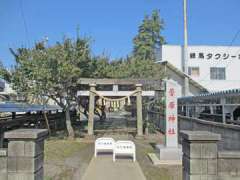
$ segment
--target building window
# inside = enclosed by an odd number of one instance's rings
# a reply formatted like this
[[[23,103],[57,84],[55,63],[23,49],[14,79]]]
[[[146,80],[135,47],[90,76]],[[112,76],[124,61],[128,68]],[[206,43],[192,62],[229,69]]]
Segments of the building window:
[[[188,70],[188,74],[191,76],[198,77],[200,75],[199,68],[200,67],[189,67]]]
[[[196,58],[196,53],[190,53],[190,58],[192,59]]]
[[[199,57],[198,55],[199,59],[204,59],[204,53],[199,53]]]
[[[225,68],[223,67],[211,67],[210,70],[210,79],[213,80],[225,80],[226,78]]]

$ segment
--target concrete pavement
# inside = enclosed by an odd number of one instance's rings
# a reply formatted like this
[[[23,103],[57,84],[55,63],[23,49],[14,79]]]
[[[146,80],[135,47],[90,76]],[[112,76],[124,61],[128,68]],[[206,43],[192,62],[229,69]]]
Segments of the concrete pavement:
[[[97,158],[93,157],[83,177],[83,180],[146,180],[146,179],[137,161],[132,163],[132,159],[117,159],[115,163],[112,160],[112,155],[102,155],[100,154]]]

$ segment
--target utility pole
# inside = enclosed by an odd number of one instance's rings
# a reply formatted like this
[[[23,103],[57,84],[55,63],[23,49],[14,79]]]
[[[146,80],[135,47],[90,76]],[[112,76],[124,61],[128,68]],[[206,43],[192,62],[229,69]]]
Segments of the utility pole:
[[[188,75],[188,38],[187,21],[187,0],[183,0],[184,19],[184,44],[183,59],[184,57],[183,62],[183,69],[184,73]],[[184,79],[184,96],[188,96],[189,94],[189,79],[190,78],[186,77]]]

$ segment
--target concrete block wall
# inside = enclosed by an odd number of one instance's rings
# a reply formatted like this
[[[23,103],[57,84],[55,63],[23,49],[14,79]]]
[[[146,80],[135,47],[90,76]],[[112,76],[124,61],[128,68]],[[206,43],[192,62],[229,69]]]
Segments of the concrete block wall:
[[[208,131],[214,133],[220,134],[222,138],[222,140],[218,142],[218,149],[221,150],[231,150],[236,151],[240,150],[240,140],[239,142],[240,136],[240,126],[233,125],[229,124],[225,124],[221,123],[208,121],[190,117],[182,116],[178,115],[178,121],[179,131],[184,130],[203,131]],[[181,142],[181,138],[179,138],[180,140]]]
[[[7,180],[7,149],[0,149],[0,180]]]
[[[215,180],[217,177],[217,146],[216,142],[220,139],[220,135],[213,135],[207,132],[201,131],[196,132],[192,131],[186,131],[182,133],[183,141],[182,140],[183,153],[183,180],[202,180],[200,179]]]
[[[44,150],[44,139],[48,136],[48,131],[44,129],[17,129],[19,130],[10,131],[5,133],[4,136],[9,141],[7,149],[0,149],[0,180],[43,180],[43,176],[44,172],[43,173]]]
[[[240,178],[240,152],[232,151],[223,151],[218,153],[218,174],[219,180],[239,180]]]
[[[240,151],[218,151],[217,143],[221,138],[220,134],[217,134],[206,131],[181,131],[183,152],[183,180],[240,180]]]

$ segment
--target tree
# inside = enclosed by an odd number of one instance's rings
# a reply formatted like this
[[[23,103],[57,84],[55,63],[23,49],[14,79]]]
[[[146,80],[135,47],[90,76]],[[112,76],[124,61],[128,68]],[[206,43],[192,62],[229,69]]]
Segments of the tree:
[[[165,40],[163,36],[161,36],[161,31],[162,31],[164,27],[164,23],[162,19],[160,18],[159,11],[155,10],[154,9],[151,16],[145,16],[143,21],[141,25],[139,26],[138,33],[133,40],[134,46],[133,54],[135,58],[144,60],[155,59],[155,52],[157,48],[161,45],[165,43]]]
[[[0,63],[0,77],[6,81],[9,82],[11,81],[11,74],[4,66],[1,60]]]
[[[38,96],[49,98],[55,101],[64,110],[66,119],[66,126],[68,131],[69,137],[74,137],[74,131],[71,125],[70,113],[70,109],[73,101],[76,101],[77,83],[79,77],[88,77],[90,73],[90,65],[91,61],[90,56],[89,40],[85,38],[78,37],[76,41],[69,39],[70,38],[65,38],[62,43],[58,42],[52,46],[46,47],[43,42],[36,43],[35,47],[32,49],[20,48],[15,51],[11,50],[16,60],[16,66],[15,66],[12,80],[14,89],[18,92],[22,94],[26,97],[33,97],[31,96],[40,97]]]
[[[111,68],[109,68],[110,70],[108,74],[110,74],[108,76],[112,78],[154,78],[159,79],[164,77],[164,72],[161,65],[156,63],[154,60],[148,60],[148,61],[141,59],[137,59],[133,57],[132,57],[125,60],[117,61],[113,61],[111,64]]]
[[[111,77],[109,75],[109,71],[111,71],[111,67],[109,62],[109,58],[103,55],[101,56],[93,57],[91,63],[91,69],[90,71],[92,72],[90,76],[88,77],[95,78],[107,78]]]

